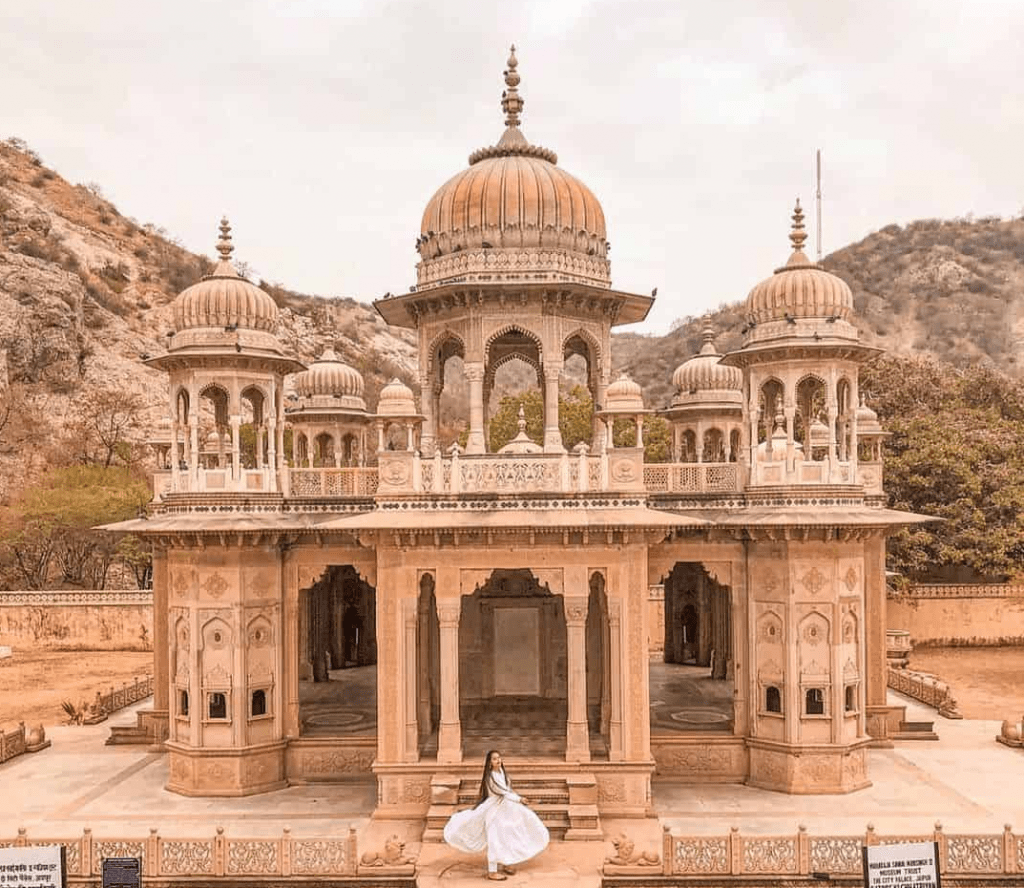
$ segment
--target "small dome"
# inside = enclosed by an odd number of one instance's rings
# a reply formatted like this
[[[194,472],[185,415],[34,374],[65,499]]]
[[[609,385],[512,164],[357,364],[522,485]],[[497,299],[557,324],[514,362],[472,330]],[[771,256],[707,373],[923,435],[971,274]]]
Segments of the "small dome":
[[[746,303],[746,316],[748,324],[761,324],[774,321],[788,321],[805,318],[840,320],[850,322],[853,311],[853,297],[849,286],[840,278],[824,270],[821,266],[811,262],[803,251],[805,236],[802,211],[798,200],[793,215],[793,224],[790,236],[793,251],[786,265],[776,269],[773,275],[755,286],[749,293]]]
[[[673,406],[680,406],[692,402],[713,401],[730,401],[742,406],[742,372],[739,368],[720,364],[721,356],[715,349],[713,329],[708,324],[702,332],[703,342],[698,354],[677,367],[673,375],[673,383],[678,391],[673,401]]]
[[[363,399],[364,381],[360,373],[352,367],[341,361],[333,350],[328,348],[322,354],[307,370],[296,375],[294,384],[296,393],[302,398],[323,397],[340,399],[353,408],[365,410],[365,403]]]
[[[530,454],[543,452],[543,447],[534,442],[526,433],[526,422],[524,408],[520,405],[518,417],[518,431],[517,436],[499,449],[498,454]]]
[[[278,312],[277,306],[268,294],[239,275],[230,260],[232,249],[230,227],[226,218],[220,224],[221,236],[216,248],[222,257],[212,272],[177,296],[172,305],[175,331],[201,327],[254,329],[272,333],[276,325]]]
[[[877,414],[873,409],[866,404],[863,393],[860,398],[860,404],[856,411],[857,427],[857,437],[886,435],[887,434],[881,425]]]
[[[820,418],[816,417],[811,422],[809,433],[811,447],[827,447],[830,443],[830,435],[829,428]]]
[[[408,417],[413,417],[417,415],[417,411],[413,393],[410,388],[403,383],[396,377],[381,390],[378,401],[377,414],[381,416]]]
[[[622,373],[619,378],[607,388],[604,409],[608,411],[619,412],[628,412],[641,411],[645,409],[640,385]]]

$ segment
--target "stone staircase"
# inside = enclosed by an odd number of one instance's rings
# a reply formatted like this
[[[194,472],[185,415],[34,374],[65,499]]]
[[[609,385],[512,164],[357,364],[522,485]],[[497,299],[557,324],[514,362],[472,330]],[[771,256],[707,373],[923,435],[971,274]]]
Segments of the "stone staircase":
[[[597,807],[597,784],[593,774],[583,773],[566,776],[517,774],[513,779],[513,788],[548,828],[553,841],[601,841],[603,837]],[[431,785],[431,801],[422,838],[423,842],[442,842],[444,825],[453,813],[473,806],[479,796],[480,776],[434,775]]]

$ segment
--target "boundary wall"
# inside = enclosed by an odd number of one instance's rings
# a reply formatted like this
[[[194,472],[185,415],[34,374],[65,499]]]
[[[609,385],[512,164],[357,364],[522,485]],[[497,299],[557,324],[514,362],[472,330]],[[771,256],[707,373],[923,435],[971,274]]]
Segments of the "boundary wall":
[[[27,649],[133,650],[144,651],[152,650],[153,613],[153,590],[56,590],[52,591],[0,591],[0,645],[10,645],[15,651]]]
[[[1024,645],[1024,585],[1002,584],[930,584],[912,586],[907,592],[889,596],[887,610],[887,629],[909,630],[913,646],[979,646]]]

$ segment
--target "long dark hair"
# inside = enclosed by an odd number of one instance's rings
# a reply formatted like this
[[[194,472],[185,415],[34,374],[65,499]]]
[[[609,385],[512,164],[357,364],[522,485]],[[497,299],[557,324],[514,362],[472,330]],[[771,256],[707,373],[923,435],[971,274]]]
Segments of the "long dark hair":
[[[481,783],[480,792],[476,806],[480,805],[488,798],[490,794],[488,782],[491,771],[491,757],[499,750],[488,750],[485,757],[483,772]],[[507,785],[508,779],[503,763],[501,769],[505,779]]]

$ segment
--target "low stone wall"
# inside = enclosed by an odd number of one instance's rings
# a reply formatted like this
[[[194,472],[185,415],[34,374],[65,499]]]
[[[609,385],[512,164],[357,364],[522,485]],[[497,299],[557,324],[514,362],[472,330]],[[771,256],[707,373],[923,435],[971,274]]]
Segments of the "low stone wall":
[[[983,879],[985,885],[1021,885],[1021,874],[1024,870],[1024,837],[1006,826],[1001,834],[947,834],[937,822],[934,829],[917,835],[879,835],[871,825],[860,835],[811,835],[802,826],[797,834],[774,836],[742,834],[734,827],[727,836],[681,836],[665,828],[661,853],[646,850],[646,862],[630,846],[629,850],[636,859],[631,866],[622,859],[608,859],[603,867],[604,885],[651,884],[654,875],[715,880],[713,884],[740,882],[743,877],[756,877],[754,884],[801,885],[812,881],[820,873],[831,883],[862,885],[862,846],[900,842],[933,841],[939,845],[939,864],[944,884],[956,885]]]
[[[153,625],[152,590],[61,590],[57,591],[0,591],[0,644],[11,646],[15,652],[19,649],[151,650]]]
[[[1024,644],[1024,585],[973,585],[914,585],[909,591],[889,598],[887,622],[889,629],[909,630],[913,646],[975,646]]]

